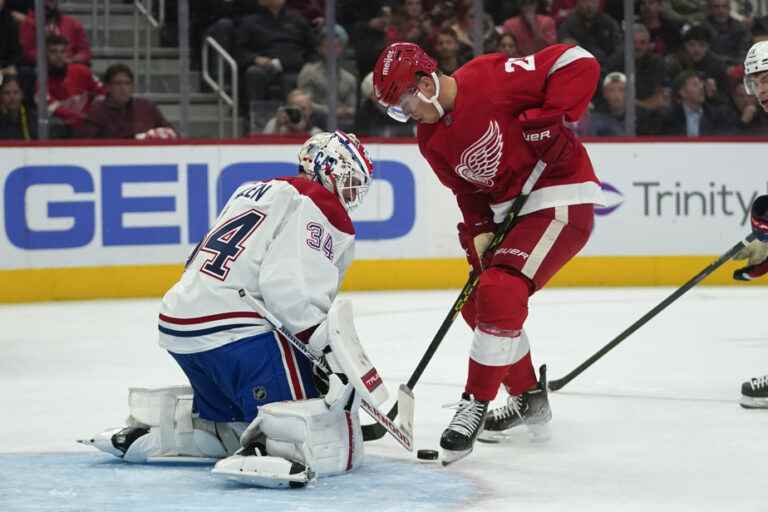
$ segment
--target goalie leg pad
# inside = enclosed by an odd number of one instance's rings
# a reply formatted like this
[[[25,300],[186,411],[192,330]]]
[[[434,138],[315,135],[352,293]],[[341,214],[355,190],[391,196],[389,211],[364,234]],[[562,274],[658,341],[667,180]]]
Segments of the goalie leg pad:
[[[363,441],[358,412],[360,399],[353,396],[354,390],[351,385],[343,386],[337,376],[332,375],[330,381],[331,389],[326,399],[315,399],[272,403],[261,408],[257,417],[246,430],[241,439],[243,446],[249,446],[261,441],[265,444],[267,454],[303,464],[319,476],[329,476],[351,471],[362,464],[364,454]]]
[[[193,398],[191,394],[184,394],[191,389],[184,386],[151,389],[132,388],[129,393],[130,414],[127,428],[107,430],[82,443],[92,446],[130,462],[138,463],[179,460],[185,458],[217,459],[225,457],[239,448],[239,435],[246,425],[240,423],[216,423],[200,419],[193,414]],[[131,438],[123,440],[127,436]]]
[[[302,464],[279,457],[267,456],[258,453],[254,455],[234,455],[220,461],[215,466],[211,473],[245,484],[269,488],[292,488],[303,487],[315,477],[314,473]]]
[[[328,337],[331,350],[330,358],[333,358],[361,397],[368,402],[378,407],[388,399],[388,392],[377,370],[366,353],[359,339],[354,325],[352,303],[346,300],[335,300],[328,314]]]

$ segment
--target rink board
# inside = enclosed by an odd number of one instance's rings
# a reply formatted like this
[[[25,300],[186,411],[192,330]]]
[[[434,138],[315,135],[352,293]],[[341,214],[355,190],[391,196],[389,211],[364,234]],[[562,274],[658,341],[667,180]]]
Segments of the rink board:
[[[3,207],[0,212],[0,302],[79,298],[159,296],[177,279],[187,255],[210,227],[227,198],[242,182],[295,174],[297,143],[238,144],[177,144],[98,146],[21,146],[1,148],[3,165],[0,171]],[[608,202],[597,211],[595,230],[587,248],[550,283],[555,286],[677,285],[687,280],[746,234],[749,205],[756,195],[768,192],[768,179],[754,162],[766,161],[765,141],[709,140],[697,143],[625,141],[587,144]],[[460,217],[451,193],[438,182],[413,143],[376,142],[367,144],[376,165],[376,180],[363,206],[352,214],[358,236],[357,257],[345,281],[346,290],[454,288],[463,284],[468,270],[456,241],[455,226]],[[705,284],[729,284],[734,264],[729,264],[709,278]]]

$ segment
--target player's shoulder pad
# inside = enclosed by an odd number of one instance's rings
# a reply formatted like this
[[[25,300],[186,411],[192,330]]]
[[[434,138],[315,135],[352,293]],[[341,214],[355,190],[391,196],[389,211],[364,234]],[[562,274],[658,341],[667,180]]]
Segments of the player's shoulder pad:
[[[283,177],[276,180],[284,181],[291,185],[299,194],[308,198],[316,205],[332,225],[340,231],[352,235],[356,233],[350,217],[338,198],[318,183],[313,181],[298,177]]]

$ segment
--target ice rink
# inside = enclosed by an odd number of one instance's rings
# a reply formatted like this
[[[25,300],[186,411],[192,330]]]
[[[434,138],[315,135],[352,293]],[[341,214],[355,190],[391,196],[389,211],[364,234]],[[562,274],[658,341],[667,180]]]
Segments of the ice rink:
[[[321,480],[305,489],[282,491],[247,488],[211,477],[208,466],[133,466],[75,444],[74,440],[122,423],[126,415],[128,386],[160,386],[186,383],[172,359],[156,345],[157,299],[0,305],[0,511],[154,511],[401,510],[405,511],[450,510],[611,510],[768,510],[768,411],[748,411],[737,406],[740,382],[768,372],[768,325],[765,320],[768,288],[695,288],[550,399],[554,415],[549,442],[531,442],[524,430],[502,445],[478,445],[473,455],[447,468],[419,462],[388,438],[365,445],[369,463],[358,473]],[[535,364],[547,363],[551,379],[562,377],[671,292],[669,288],[640,289],[564,289],[543,291],[533,297],[527,326]],[[392,394],[408,377],[455,298],[456,291],[346,294],[355,304],[357,329]],[[464,380],[471,333],[459,318],[415,389],[416,399],[416,448],[434,448],[453,412],[440,406],[458,399]]]

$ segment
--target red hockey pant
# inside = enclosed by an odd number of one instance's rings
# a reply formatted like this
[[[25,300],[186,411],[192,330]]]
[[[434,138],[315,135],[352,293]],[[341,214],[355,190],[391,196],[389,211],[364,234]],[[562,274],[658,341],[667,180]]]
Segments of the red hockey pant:
[[[532,363],[527,339],[522,333],[523,325],[528,314],[528,297],[542,287],[572,258],[585,246],[593,227],[593,204],[583,204],[546,209],[522,216],[495,252],[488,268],[482,273],[477,288],[461,312],[475,334],[470,354],[468,374],[465,390],[479,400],[493,400],[502,382],[510,395],[516,395],[536,385],[537,381]]]

